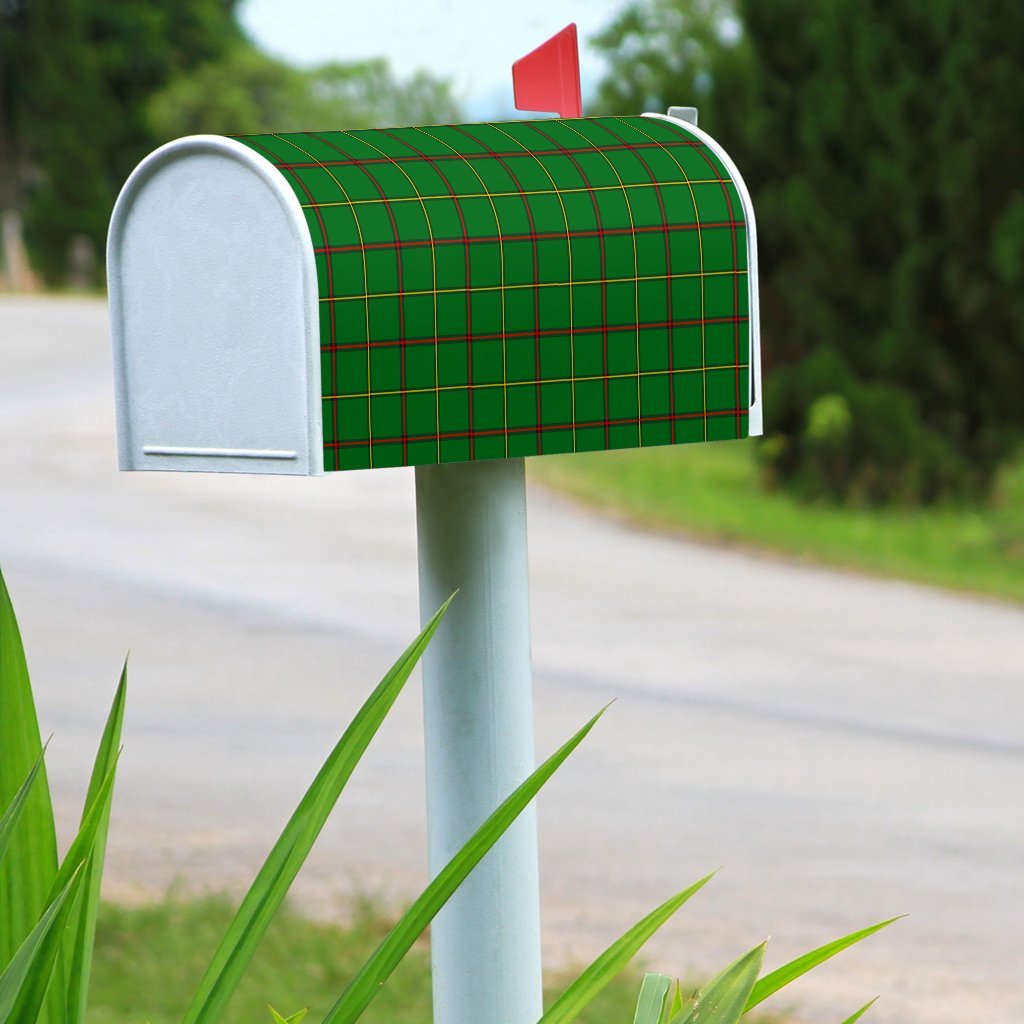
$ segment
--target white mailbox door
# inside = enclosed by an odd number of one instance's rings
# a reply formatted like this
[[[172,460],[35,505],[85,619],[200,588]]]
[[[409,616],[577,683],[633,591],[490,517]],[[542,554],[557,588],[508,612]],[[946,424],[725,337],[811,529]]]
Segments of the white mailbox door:
[[[195,135],[160,148],[138,167],[125,186],[115,209],[107,248],[118,416],[119,462],[122,469],[302,474],[319,474],[323,467],[317,282],[312,243],[299,203],[279,172],[251,150],[226,138]]]

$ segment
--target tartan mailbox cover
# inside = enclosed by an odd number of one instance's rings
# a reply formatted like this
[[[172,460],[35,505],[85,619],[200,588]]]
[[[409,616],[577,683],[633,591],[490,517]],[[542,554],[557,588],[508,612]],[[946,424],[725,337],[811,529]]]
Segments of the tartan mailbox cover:
[[[121,468],[315,474],[319,472],[740,438],[761,432],[755,236],[750,196],[727,154],[705,133],[681,119],[646,115],[335,132],[186,138],[157,150],[134,171],[117,202],[108,247]]]

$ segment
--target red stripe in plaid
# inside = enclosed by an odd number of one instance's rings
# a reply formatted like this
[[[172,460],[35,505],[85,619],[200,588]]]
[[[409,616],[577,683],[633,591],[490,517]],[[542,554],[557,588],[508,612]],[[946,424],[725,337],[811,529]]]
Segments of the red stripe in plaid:
[[[290,166],[300,169],[318,167],[322,166],[326,168],[363,164],[368,166],[420,160],[420,156],[416,154],[363,159],[352,158],[344,160],[301,163],[291,163]],[[507,158],[522,157],[525,151],[534,156],[544,156],[593,153],[595,147],[570,147],[551,150],[511,151],[502,152],[490,151],[486,152],[486,157]],[[682,139],[673,141],[617,145],[602,147],[605,151],[631,151],[648,148],[683,147],[695,148],[703,144],[697,140]],[[439,161],[452,160],[460,160],[485,155],[472,153],[460,154],[436,154],[431,158]],[[460,125],[450,125],[445,127],[460,129]]]
[[[607,421],[607,411],[609,407],[608,366],[608,352],[607,277],[605,248],[602,244],[600,248],[602,321],[603,371],[605,379],[604,390],[604,403],[606,411],[605,436],[605,446],[610,447],[610,425]],[[535,122],[525,122],[529,127],[546,139],[554,146],[557,153],[568,157],[579,174],[582,181],[586,182],[587,178],[574,152],[559,144]],[[598,232],[602,231],[602,221],[599,203],[593,191],[589,190]]]
[[[400,302],[398,306],[400,357],[400,375],[402,390],[406,389],[405,329],[404,304]],[[378,182],[361,163],[349,161],[361,170],[382,199],[386,199],[386,195]],[[398,291],[403,292],[403,270],[400,252],[396,246],[395,254]],[[385,207],[395,240],[398,241],[399,233],[394,214],[390,203],[384,202]],[[345,153],[337,145],[321,135],[310,133],[312,137],[338,152]],[[406,408],[403,402],[401,413],[403,437],[407,434]],[[403,441],[403,461],[408,462],[408,443]],[[373,391],[368,368],[368,390]],[[357,216],[354,210],[353,216]]]
[[[476,143],[483,146],[489,155],[496,158],[511,179],[522,199],[530,230],[526,234],[532,242],[533,271],[535,284],[533,289],[534,327],[533,333],[535,366],[537,378],[535,391],[537,407],[537,445],[540,452],[542,435],[539,426],[543,419],[542,404],[539,293],[539,234],[536,230],[533,214],[520,180],[510,168],[504,156],[473,137],[460,126],[453,126],[462,134]],[[503,328],[502,341],[507,342],[508,334]],[[510,239],[499,239],[503,242]]]
[[[459,198],[445,174],[437,165],[437,159],[426,154],[406,139],[399,138],[391,131],[381,129],[381,133],[414,151],[418,158],[426,162],[432,166],[448,190],[457,213],[462,232],[462,242],[465,248],[466,304],[467,333],[472,336],[472,285],[470,247],[470,235],[468,231]],[[467,380],[472,383],[473,379],[472,345],[467,344]],[[473,404],[470,396],[468,413],[471,432],[473,423]],[[470,461],[474,456],[473,437],[470,433]]]
[[[673,320],[672,271],[672,264],[669,231],[670,226],[661,189],[649,164],[640,152],[633,152],[651,179],[661,216],[664,235],[666,270],[666,305],[669,323]],[[675,394],[674,388],[669,387],[669,419],[671,443],[676,443]],[[670,377],[674,369],[674,345],[671,329],[667,335],[667,351]],[[623,141],[620,135],[612,130],[606,123],[601,123],[602,129],[615,138]],[[639,145],[633,147],[635,151],[646,147]]]
[[[666,234],[677,231],[687,231],[741,227],[742,223],[734,221],[719,221],[702,223],[646,225],[635,228],[601,228],[586,230],[558,232],[535,232],[511,233],[504,235],[473,235],[468,240],[470,244],[527,241],[566,240],[581,238],[600,238],[641,234],[660,233]],[[424,248],[466,244],[465,238],[443,237],[432,239],[399,239],[362,245],[354,244],[318,247],[313,250],[319,254],[340,254],[349,252],[381,250],[393,248]]]
[[[510,435],[521,435],[534,432],[534,426],[517,428],[443,432],[439,435],[441,440],[457,440],[503,436],[506,432]],[[655,415],[639,417],[604,418],[592,421],[580,421],[577,425],[579,429],[603,427],[607,422],[611,427],[624,426],[639,426],[643,422],[667,422],[669,415]],[[705,412],[678,413],[671,417],[678,421],[702,419],[706,417],[717,418],[731,417],[737,414],[745,415],[748,409],[727,409]],[[543,432],[570,429],[570,423],[551,423],[540,426]],[[432,433],[412,436],[405,439],[410,443],[420,441],[433,441],[437,435]],[[329,447],[340,449],[357,447],[363,442],[355,441],[330,443]],[[377,438],[378,443],[399,443],[403,439],[397,436],[389,437]]]
[[[542,329],[538,327],[525,331],[476,332],[471,336],[467,334],[439,335],[435,337],[414,338],[374,339],[368,342],[337,343],[334,347],[340,351],[362,349],[366,347],[375,348],[401,345],[429,345],[445,343],[467,343],[472,340],[497,340],[502,338],[513,339],[538,336],[558,337],[570,333],[568,328]],[[615,333],[635,332],[638,325],[641,330],[693,327],[703,324],[722,324],[745,323],[749,320],[745,314],[721,317],[681,319],[658,321],[643,321],[638,324],[612,325],[592,327],[575,327],[571,333],[575,335],[597,334],[606,331],[610,334]]]

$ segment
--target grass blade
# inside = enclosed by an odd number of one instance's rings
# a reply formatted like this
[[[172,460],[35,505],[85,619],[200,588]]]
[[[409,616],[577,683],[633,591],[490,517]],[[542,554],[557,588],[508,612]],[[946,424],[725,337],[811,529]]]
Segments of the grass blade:
[[[268,1007],[272,1017],[273,1024],[301,1024],[308,1012],[308,1008],[301,1010],[286,1018],[281,1016],[273,1007]]]
[[[268,856],[215,953],[184,1016],[183,1024],[211,1024],[219,1018],[232,995],[266,930],[363,753],[376,733],[436,630],[450,602],[450,597],[386,675],[359,711],[317,775]]]
[[[674,987],[672,997],[670,1001],[666,1016],[667,1020],[671,1021],[673,1019],[683,1011],[684,1003],[681,983],[677,980]]]
[[[47,897],[57,872],[57,850],[52,808],[44,764],[21,810],[19,827],[8,845],[6,856],[0,866],[0,964],[8,963],[33,929],[47,905]],[[0,806],[9,806],[43,751],[24,652],[16,618],[3,576],[0,572],[0,752]]]
[[[112,792],[104,799],[105,780],[113,775],[120,748],[127,684],[127,660],[124,665],[96,755],[84,806],[81,827],[85,828],[90,812],[98,805],[103,807],[98,821],[91,854],[85,866],[81,899],[69,927],[65,943],[65,961],[67,965],[67,1019],[70,1024],[85,1024],[88,993],[109,821]]]
[[[68,850],[59,868],[49,897],[51,902],[56,900],[75,877],[79,880],[76,891],[80,891],[88,863],[95,848],[101,825],[108,817],[113,788],[115,771],[111,768],[85,818],[83,824]],[[18,1021],[36,1022],[36,1007],[42,1007],[52,971],[48,969],[45,973],[37,971],[28,980],[17,1013]],[[57,1020],[66,1022],[67,1006],[66,968],[63,956],[62,943],[67,929],[62,926],[60,940],[53,955],[63,983],[50,986],[50,998],[46,1007],[47,1012],[55,1014]],[[72,908],[67,910],[70,917]]]
[[[671,1024],[728,1024],[736,1024],[746,1011],[746,1006],[762,964],[766,943],[762,943],[738,959],[699,991],[685,1017],[675,1018]]]
[[[901,918],[895,917],[850,934],[819,947],[788,963],[761,978],[754,987],[745,1010],[750,1010],[791,982],[842,951],[886,927]]]
[[[574,1019],[595,996],[623,969],[643,945],[675,912],[713,877],[712,872],[658,907],[621,936],[579,975],[556,1000],[537,1024],[564,1024]]]
[[[491,814],[474,834],[435,877],[407,910],[363,966],[324,1018],[323,1024],[350,1024],[360,1016],[427,925],[470,872],[535,796],[540,789],[595,725],[603,711],[592,719],[538,768]]]
[[[15,1021],[36,1022],[41,1006],[41,1002],[57,959],[64,930],[81,884],[81,872],[75,874],[45,910],[37,923],[15,953],[0,977],[0,1024],[6,1024],[13,1012]]]
[[[644,977],[638,999],[634,1020],[634,1024],[661,1024],[664,1009],[672,978],[666,975],[653,973],[647,973]]]
[[[116,763],[110,769],[102,783],[96,799],[88,810],[79,831],[72,842],[58,870],[50,896],[51,901],[74,875],[84,866],[93,854],[103,820],[109,812],[116,772]]]
[[[842,1024],[855,1024],[877,1001],[878,997],[875,997],[849,1017]]]
[[[28,795],[43,763],[43,756],[42,752],[34,764],[11,802],[0,819],[0,862],[2,862],[6,853],[18,821],[24,809]]]

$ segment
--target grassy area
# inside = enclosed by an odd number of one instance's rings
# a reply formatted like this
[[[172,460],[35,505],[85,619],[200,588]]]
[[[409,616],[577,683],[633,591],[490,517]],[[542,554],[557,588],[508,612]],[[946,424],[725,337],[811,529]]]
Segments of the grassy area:
[[[593,506],[619,514],[644,526],[679,531],[713,540],[747,544],[837,566],[1024,601],[1024,491],[1020,469],[1009,477],[1001,504],[991,509],[945,507],[916,510],[874,510],[799,503],[787,494],[762,491],[750,444],[733,442],[557,456],[531,460],[532,478]]]
[[[210,897],[197,899],[172,899],[139,908],[105,904],[100,912],[89,1016],[90,1024],[177,1024],[205,966],[231,918],[231,904],[223,898]],[[312,922],[287,908],[277,916],[222,1024],[269,1024],[268,1003],[284,1015],[309,1006],[309,1022],[319,1021],[368,954],[373,950],[393,921],[369,901],[350,906],[345,926]],[[428,951],[424,943],[400,966],[362,1019],[365,1024],[430,1024],[430,985]],[[582,1024],[630,1024],[641,975],[634,973],[621,976],[579,1019]]]

